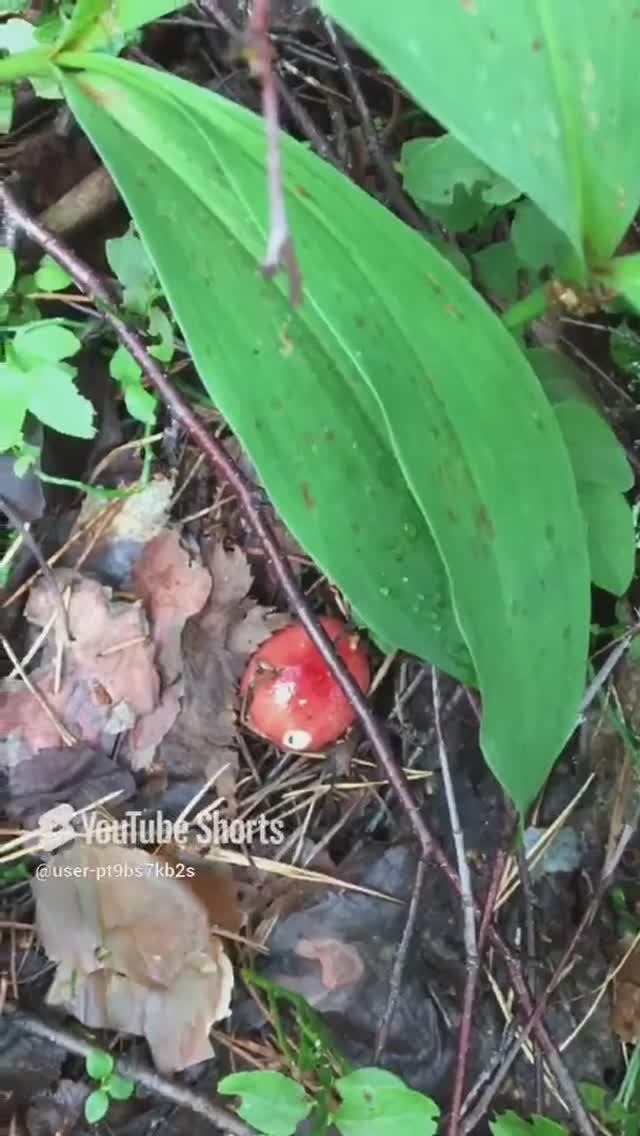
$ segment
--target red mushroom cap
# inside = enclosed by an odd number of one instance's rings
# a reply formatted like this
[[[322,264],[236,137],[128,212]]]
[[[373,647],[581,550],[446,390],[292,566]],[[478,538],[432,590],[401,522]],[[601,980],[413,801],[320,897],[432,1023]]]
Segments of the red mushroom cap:
[[[241,694],[246,703],[246,720],[251,729],[281,748],[299,751],[321,751],[342,736],[357,716],[344,693],[302,625],[294,624],[277,632],[262,644],[249,661],[241,682]],[[337,653],[363,691],[367,691],[370,679],[369,663],[366,649],[360,636],[339,619],[325,616],[319,621],[325,632],[336,645]]]

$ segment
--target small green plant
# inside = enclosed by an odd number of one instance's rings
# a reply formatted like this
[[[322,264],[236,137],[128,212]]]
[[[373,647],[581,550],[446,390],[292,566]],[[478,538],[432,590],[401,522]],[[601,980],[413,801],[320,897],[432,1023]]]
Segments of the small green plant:
[[[110,1054],[102,1050],[95,1049],[88,1054],[85,1061],[86,1072],[91,1079],[98,1082],[98,1086],[87,1096],[84,1106],[84,1113],[86,1120],[90,1123],[97,1123],[103,1119],[108,1112],[111,1100],[127,1101],[133,1094],[135,1086],[133,1081],[114,1072],[114,1059]]]

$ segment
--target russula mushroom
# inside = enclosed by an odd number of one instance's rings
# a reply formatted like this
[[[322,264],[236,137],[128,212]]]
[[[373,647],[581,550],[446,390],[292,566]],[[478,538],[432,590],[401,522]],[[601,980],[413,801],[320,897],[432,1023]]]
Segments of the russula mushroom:
[[[274,634],[261,645],[250,660],[242,678],[240,689],[245,709],[245,720],[252,730],[281,748],[299,751],[321,751],[342,736],[355,719],[356,713],[316,647],[301,624],[292,624]],[[367,691],[370,679],[369,663],[366,649],[360,636],[338,618],[324,617],[318,622],[335,645],[337,653],[363,691]]]

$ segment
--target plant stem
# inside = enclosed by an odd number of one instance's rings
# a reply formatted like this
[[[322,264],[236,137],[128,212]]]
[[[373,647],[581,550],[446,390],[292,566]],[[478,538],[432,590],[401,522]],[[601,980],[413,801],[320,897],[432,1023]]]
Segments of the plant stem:
[[[502,322],[508,330],[515,331],[532,320],[544,314],[549,304],[547,295],[546,284],[531,292],[525,297],[514,304],[502,314]]]
[[[33,75],[46,75],[51,71],[50,49],[42,47],[18,53],[0,59],[0,84],[5,84],[28,78]]]

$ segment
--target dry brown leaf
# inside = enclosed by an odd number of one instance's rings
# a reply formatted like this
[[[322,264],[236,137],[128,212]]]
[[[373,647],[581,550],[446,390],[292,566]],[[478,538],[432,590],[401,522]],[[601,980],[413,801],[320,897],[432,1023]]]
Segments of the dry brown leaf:
[[[34,881],[36,920],[43,948],[59,966],[46,1000],[51,1004],[60,1004],[91,1028],[109,1028],[146,1037],[157,1067],[166,1073],[176,1071],[213,1056],[208,1036],[212,1024],[228,1015],[233,981],[232,967],[219,940],[210,938],[207,914],[202,904],[181,880],[160,874],[167,866],[138,848],[78,843],[56,856],[51,864],[68,873]]]
[[[354,946],[335,938],[323,938],[314,940],[302,939],[296,944],[295,951],[300,957],[320,962],[322,984],[328,990],[334,990],[341,987],[350,986],[359,981],[365,969],[361,956]]]
[[[132,571],[133,591],[143,602],[150,622],[157,652],[156,657],[165,685],[171,685],[182,672],[181,643],[182,630],[187,619],[202,610],[211,590],[211,577],[206,568],[192,560],[181,544],[176,530],[166,530],[146,544]]]
[[[247,597],[252,581],[251,573],[245,554],[239,549],[227,551],[217,542],[210,551],[207,560],[213,582],[208,600],[201,612],[187,621],[182,638],[184,677],[184,693],[182,711],[160,746],[158,756],[173,775],[184,778],[203,773],[210,778],[229,762],[230,766],[216,783],[216,790],[232,804],[238,757],[234,749],[236,684],[249,656],[264,639],[287,622],[287,618],[255,603]]]
[[[612,1031],[625,1043],[636,1043],[640,1038],[640,943],[631,952],[614,979],[614,987],[611,1020]],[[620,959],[630,947],[630,941],[619,944],[617,954]]]

